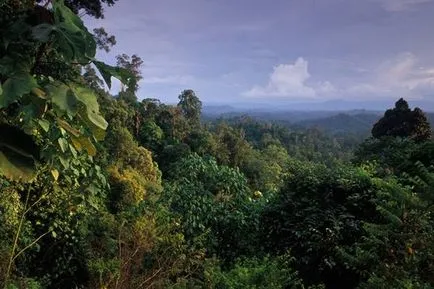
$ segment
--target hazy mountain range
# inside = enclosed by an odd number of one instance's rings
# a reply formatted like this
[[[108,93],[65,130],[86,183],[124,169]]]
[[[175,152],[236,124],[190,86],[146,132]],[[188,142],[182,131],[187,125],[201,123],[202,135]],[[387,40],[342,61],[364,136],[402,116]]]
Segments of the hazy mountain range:
[[[277,100],[273,100],[261,102],[257,101],[245,102],[221,103],[205,102],[204,105],[208,112],[217,112],[222,113],[238,111],[301,111],[312,111],[316,112],[321,111],[338,111],[365,110],[383,112],[387,109],[393,107],[398,98],[394,100],[359,101],[353,100],[333,100],[321,102],[300,102]],[[434,112],[434,101],[422,100],[408,100],[410,107],[418,107],[427,112]]]
[[[332,110],[332,104],[328,102],[329,106],[317,106],[313,105],[309,107],[305,104],[287,106],[283,105],[276,107],[271,104],[263,104],[262,106],[254,104],[248,106],[228,105],[205,105],[203,109],[204,118],[212,119],[221,118],[230,118],[245,115],[261,120],[278,122],[284,124],[289,124],[307,128],[313,127],[333,133],[347,133],[368,134],[377,120],[383,116],[385,110],[367,109],[355,109],[345,110],[343,105],[337,105]],[[434,112],[427,111],[424,107],[413,103],[412,107],[419,106],[425,111],[432,127],[434,127]]]

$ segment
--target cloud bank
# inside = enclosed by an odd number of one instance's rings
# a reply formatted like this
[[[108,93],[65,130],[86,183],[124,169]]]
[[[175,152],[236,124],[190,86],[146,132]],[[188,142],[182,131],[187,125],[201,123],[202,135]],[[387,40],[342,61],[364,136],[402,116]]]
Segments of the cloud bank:
[[[380,63],[369,70],[364,70],[353,67],[355,71],[360,70],[360,75],[351,77],[351,82],[332,83],[327,80],[312,81],[313,77],[309,69],[309,63],[305,58],[301,57],[297,58],[294,63],[276,65],[269,76],[267,84],[263,86],[259,85],[255,85],[250,89],[241,94],[246,97],[265,98],[280,98],[288,100],[316,100],[339,99],[383,99],[400,97],[415,98],[419,98],[434,91],[434,67],[425,67],[421,66],[421,62],[413,53],[405,52],[394,56]]]
[[[264,86],[257,85],[250,89],[250,90],[243,93],[244,96],[253,97],[280,97],[296,99],[314,99],[321,95],[321,94],[333,92],[334,88],[332,84],[327,81],[319,83],[307,83],[311,77],[309,70],[309,63],[304,58],[300,57],[292,64],[280,64],[274,67],[272,72],[269,76],[268,84]]]

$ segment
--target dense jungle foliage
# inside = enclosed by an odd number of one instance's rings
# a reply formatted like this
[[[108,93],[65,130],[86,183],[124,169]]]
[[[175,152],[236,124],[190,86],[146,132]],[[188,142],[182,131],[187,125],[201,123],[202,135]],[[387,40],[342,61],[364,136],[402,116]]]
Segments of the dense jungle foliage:
[[[102,4],[114,5],[113,0],[38,0],[2,0],[0,6],[0,286],[8,289],[27,288],[281,288],[434,288],[434,144],[429,123],[420,108],[411,109],[402,98],[373,127],[372,136],[361,143],[357,137],[344,135],[334,136],[315,129],[302,129],[256,120],[247,116],[206,122],[201,119],[202,102],[192,89],[181,92],[178,105],[167,105],[156,99],[138,99],[136,95],[142,62],[139,56],[119,55],[117,68],[94,59],[97,49],[109,50],[116,41],[102,29],[89,32],[78,15],[79,10],[95,17],[103,17]],[[107,91],[113,76],[125,84],[118,95],[110,95]]]

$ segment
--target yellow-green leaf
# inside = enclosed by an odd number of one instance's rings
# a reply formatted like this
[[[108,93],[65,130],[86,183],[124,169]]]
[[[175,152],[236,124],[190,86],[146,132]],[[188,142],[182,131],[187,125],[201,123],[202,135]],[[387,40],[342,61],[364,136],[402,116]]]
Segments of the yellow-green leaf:
[[[89,138],[84,136],[79,136],[81,137],[71,137],[72,142],[75,148],[79,151],[80,151],[83,149],[85,149],[90,156],[95,156],[97,151],[95,147]]]
[[[34,94],[40,98],[45,99],[46,99],[46,93],[42,90],[39,88],[35,87],[30,91]]]
[[[47,120],[43,119],[42,119],[38,120],[38,122],[39,124],[45,132],[49,132],[48,131],[50,127],[50,123]]]
[[[76,137],[79,137],[80,135],[80,131],[74,128],[67,122],[61,119],[57,119],[57,122],[61,128],[62,127],[65,130],[72,135]]]
[[[52,171],[51,169],[51,173],[55,181],[57,181],[59,176],[59,173],[57,169],[53,169]]]
[[[4,176],[8,179],[12,181],[17,181],[30,182],[34,180],[36,176],[36,170],[34,162],[31,158],[28,158],[18,155],[5,154],[3,151],[0,151],[0,174]]]
[[[62,138],[59,138],[58,141],[60,147],[62,152],[65,153],[68,147],[68,143],[66,139]]]
[[[71,139],[72,143],[76,150],[80,152],[82,150],[82,146],[80,142],[79,137],[77,137],[71,136]]]

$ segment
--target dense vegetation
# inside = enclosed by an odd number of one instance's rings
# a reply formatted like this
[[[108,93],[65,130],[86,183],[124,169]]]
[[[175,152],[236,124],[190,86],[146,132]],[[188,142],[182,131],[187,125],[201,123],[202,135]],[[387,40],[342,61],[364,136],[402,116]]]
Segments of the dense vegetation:
[[[202,103],[192,89],[181,92],[178,105],[167,105],[156,99],[139,100],[136,95],[142,62],[139,56],[119,55],[117,68],[95,60],[96,49],[109,50],[116,40],[102,29],[89,32],[77,14],[80,9],[95,17],[103,17],[102,3],[112,5],[116,1],[27,1],[5,0],[0,5],[0,288],[366,288],[434,288],[434,222],[433,218],[434,146],[428,121],[420,109],[411,110],[403,98],[373,126],[372,136],[361,143],[358,137],[261,121],[246,116],[205,122],[201,118]],[[110,95],[105,88],[110,85],[112,76],[122,81],[124,88],[116,95]]]

